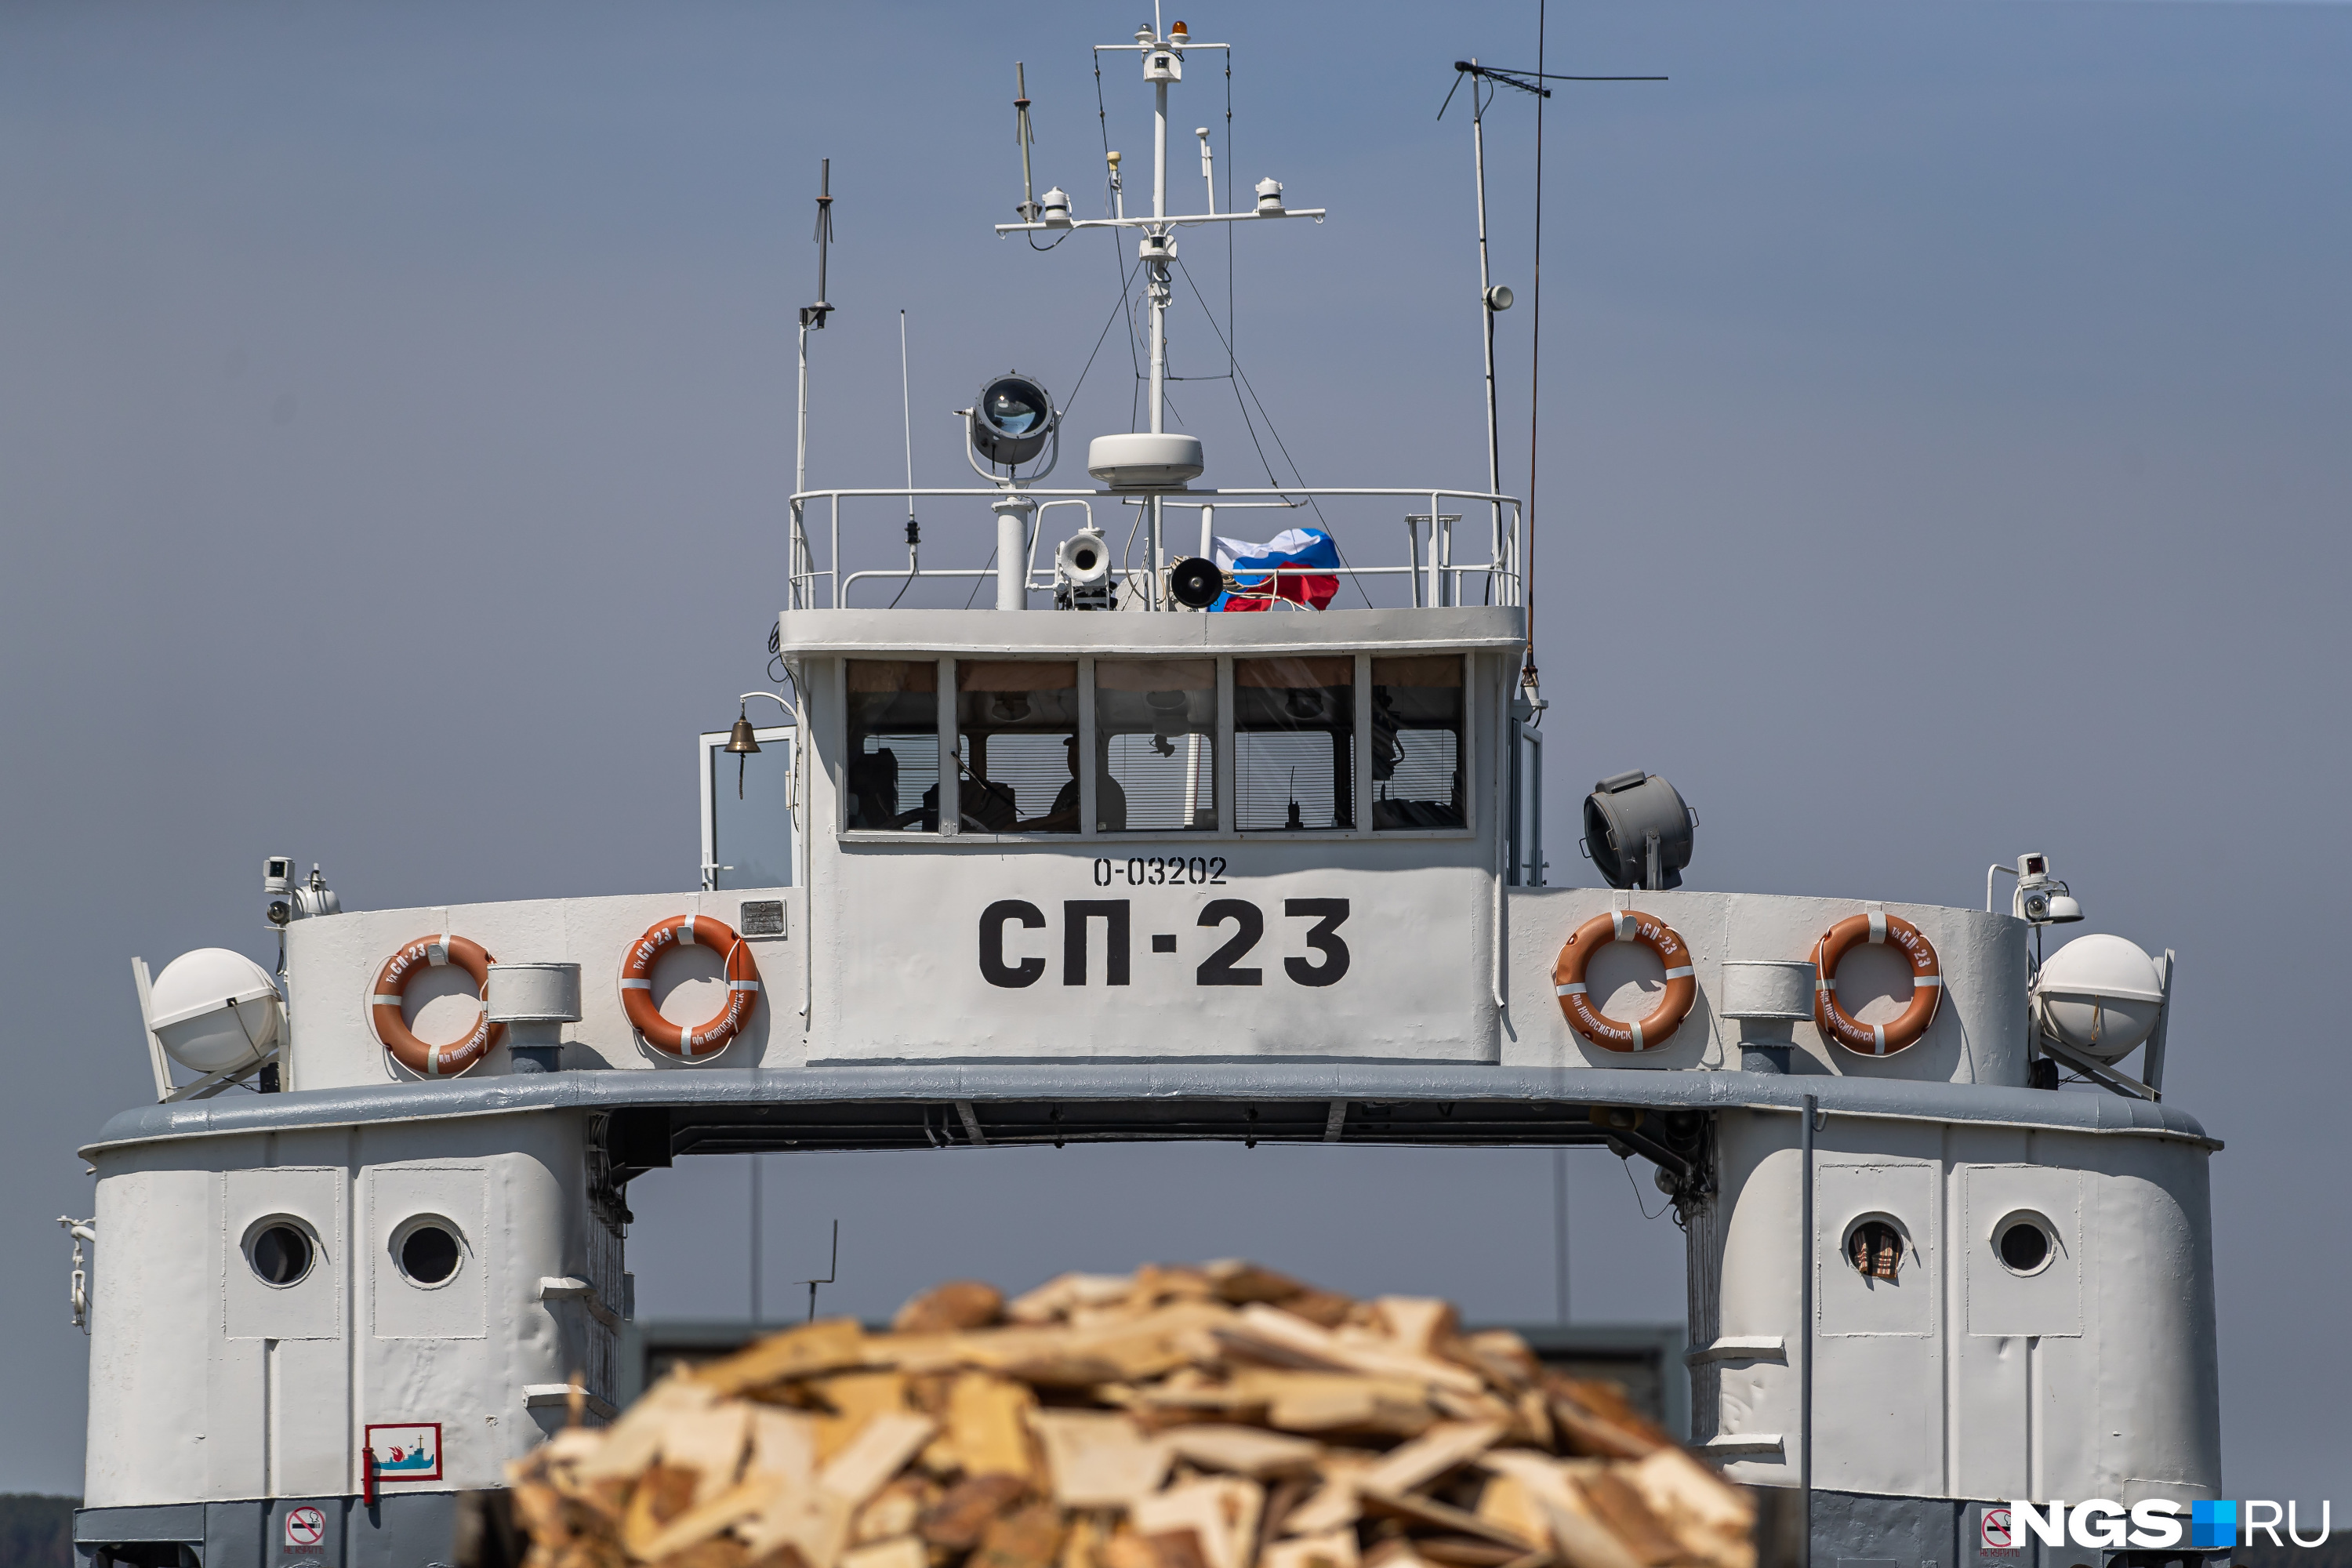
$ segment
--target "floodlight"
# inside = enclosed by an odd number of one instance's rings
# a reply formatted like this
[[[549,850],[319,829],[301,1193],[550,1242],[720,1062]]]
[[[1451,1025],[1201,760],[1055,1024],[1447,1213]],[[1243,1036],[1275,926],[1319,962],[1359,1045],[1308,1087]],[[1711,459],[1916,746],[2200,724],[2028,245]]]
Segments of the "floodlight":
[[[1613,888],[1668,889],[1681,886],[1681,870],[1690,863],[1696,819],[1672,784],[1658,775],[1636,770],[1601,780],[1584,804],[1584,847],[1606,881]]]
[[[984,389],[970,412],[971,442],[974,451],[984,460],[1008,468],[1031,460],[1044,450],[1058,419],[1047,393],[1037,382],[1015,373],[993,379]]]

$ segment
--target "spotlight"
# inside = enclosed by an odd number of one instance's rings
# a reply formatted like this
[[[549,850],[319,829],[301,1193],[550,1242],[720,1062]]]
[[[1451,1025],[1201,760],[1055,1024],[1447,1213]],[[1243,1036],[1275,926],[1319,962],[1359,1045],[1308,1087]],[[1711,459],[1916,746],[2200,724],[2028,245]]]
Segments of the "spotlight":
[[[1194,557],[1181,560],[1171,568],[1169,574],[1169,594],[1181,605],[1195,610],[1206,609],[1225,589],[1224,574],[1212,563],[1202,558]]]
[[[1583,805],[1584,849],[1609,885],[1617,889],[1668,889],[1679,887],[1693,850],[1696,817],[1673,785],[1660,776],[1635,770],[1601,780]]]
[[[1031,460],[1044,451],[1058,420],[1047,392],[1034,380],[1012,373],[988,384],[969,413],[971,448],[984,460],[1008,468]]]

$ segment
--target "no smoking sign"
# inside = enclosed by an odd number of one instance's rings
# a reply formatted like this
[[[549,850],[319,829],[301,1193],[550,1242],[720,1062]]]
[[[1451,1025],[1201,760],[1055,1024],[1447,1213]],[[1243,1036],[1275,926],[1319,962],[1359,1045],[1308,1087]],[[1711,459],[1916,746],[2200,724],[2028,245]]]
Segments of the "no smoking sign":
[[[317,1507],[302,1506],[290,1510],[284,1518],[283,1530],[285,1544],[296,1552],[316,1552],[321,1548],[328,1524],[323,1511]]]
[[[2012,1510],[2006,1505],[1985,1505],[1980,1508],[1979,1556],[1982,1558],[2003,1559],[2018,1558],[2024,1555],[2017,1545]]]

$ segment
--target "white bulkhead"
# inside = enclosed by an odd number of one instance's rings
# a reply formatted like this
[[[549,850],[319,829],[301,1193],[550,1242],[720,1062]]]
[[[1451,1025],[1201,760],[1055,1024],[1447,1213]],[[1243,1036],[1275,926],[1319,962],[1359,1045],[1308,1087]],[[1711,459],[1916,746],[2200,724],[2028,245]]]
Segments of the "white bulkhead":
[[[1810,1250],[1800,1242],[1800,1115],[1727,1110],[1717,1118],[1718,1194],[1688,1227],[1696,1438],[1743,1480],[1788,1486],[1796,1479],[1802,1268],[1813,1271],[1815,1485],[1861,1493],[1989,1500],[2214,1497],[2221,1485],[2206,1140],[2161,1132],[2099,1133],[1826,1114],[1817,1137],[1815,1229]]]
[[[366,1425],[439,1425],[442,1463],[428,1490],[503,1485],[503,1468],[564,1419],[563,1386],[576,1370],[597,1396],[611,1391],[621,1279],[619,1231],[592,1211],[582,1114],[540,1114],[302,1130],[140,1144],[99,1152],[98,1229],[105,1243],[92,1321],[86,1507],[362,1493],[361,1447]],[[386,1473],[383,1492],[415,1487]]]

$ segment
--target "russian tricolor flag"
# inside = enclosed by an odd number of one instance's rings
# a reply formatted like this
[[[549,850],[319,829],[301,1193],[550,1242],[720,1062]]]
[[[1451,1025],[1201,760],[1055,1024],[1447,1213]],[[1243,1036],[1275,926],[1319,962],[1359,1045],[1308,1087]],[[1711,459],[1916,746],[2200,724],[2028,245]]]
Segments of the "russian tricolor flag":
[[[1338,592],[1338,575],[1276,575],[1277,568],[1324,568],[1336,574],[1341,564],[1335,542],[1324,530],[1311,528],[1288,529],[1267,542],[1254,543],[1218,537],[1213,542],[1214,563],[1235,582],[1236,590],[1224,593],[1208,607],[1213,611],[1264,611],[1277,598],[1319,610],[1325,608]]]

